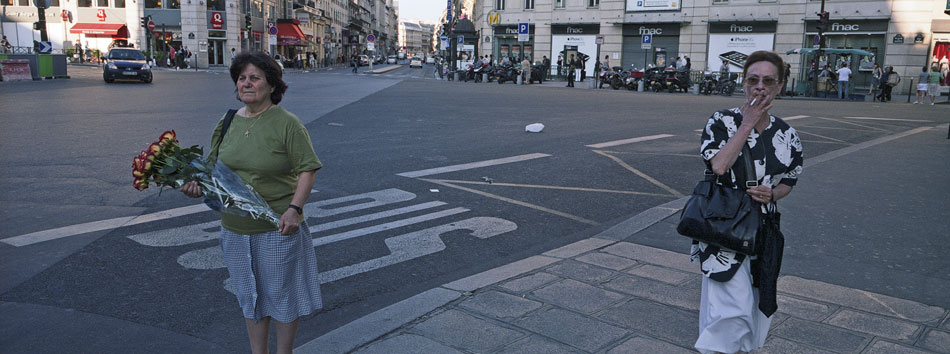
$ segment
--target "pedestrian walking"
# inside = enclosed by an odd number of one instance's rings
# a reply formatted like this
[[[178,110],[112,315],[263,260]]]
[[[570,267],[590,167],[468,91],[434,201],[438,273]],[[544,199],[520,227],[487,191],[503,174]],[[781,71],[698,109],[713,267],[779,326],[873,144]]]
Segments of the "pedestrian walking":
[[[75,42],[75,51],[78,55],[78,56],[80,63],[84,63],[85,61],[85,57],[84,52],[82,46],[78,41],[76,44]]]
[[[226,131],[222,131],[226,117],[220,120],[213,133],[211,156],[231,169],[266,200],[272,210],[282,213],[276,228],[270,222],[222,212],[220,242],[231,283],[244,317],[252,353],[257,354],[268,353],[269,325],[274,321],[277,337],[277,353],[291,354],[300,318],[323,308],[315,254],[309,229],[302,207],[306,202],[313,187],[315,172],[323,166],[315,153],[307,130],[297,116],[278,106],[288,86],[282,79],[282,70],[266,53],[245,53],[238,54],[229,71],[238,95],[244,106],[238,110]],[[203,196],[197,182],[188,182],[179,190],[192,198]]]
[[[542,63],[544,70],[542,79],[547,81],[551,68],[551,60],[545,56],[543,56]]]
[[[838,98],[844,100],[849,98],[849,86],[850,78],[852,71],[848,67],[848,63],[842,63],[840,68],[836,72],[838,79],[837,85],[838,93]]]
[[[868,94],[873,95],[875,91],[879,89],[881,82],[881,78],[883,74],[883,70],[875,63],[872,68],[871,76],[871,84],[869,88]],[[877,99],[875,94],[874,101],[878,100]]]
[[[230,63],[234,64],[233,63],[236,55],[236,50],[235,48],[231,48],[230,55]]]
[[[916,89],[916,96],[915,100],[912,104],[923,104],[927,96],[929,76],[927,65],[924,65],[921,71],[918,76],[918,83]]]
[[[176,50],[174,46],[170,46],[169,49],[169,53],[168,60],[169,58],[168,64],[170,68],[174,64],[177,71],[178,69],[176,54]]]
[[[786,63],[785,65],[783,79],[781,93],[782,96],[788,96],[787,87],[789,80],[791,72],[790,70],[791,66],[790,64]]]
[[[85,57],[91,62],[93,62],[95,61],[93,55],[93,53],[88,41],[86,41],[84,49],[85,53]]]
[[[564,74],[564,68],[565,68],[562,55],[558,55],[557,62],[556,60],[557,68],[556,68],[558,76],[563,76]]]
[[[803,157],[801,141],[796,131],[781,119],[770,114],[773,100],[781,87],[783,60],[775,52],[757,51],[750,54],[743,68],[743,90],[747,101],[739,107],[718,111],[710,117],[702,134],[700,151],[708,171],[718,176],[717,183],[733,188],[743,188],[766,214],[772,213],[776,202],[791,193],[802,170]],[[702,353],[723,353],[748,352],[761,347],[765,342],[775,308],[775,289],[764,290],[760,281],[757,289],[753,287],[753,274],[766,270],[759,266],[767,261],[781,262],[781,258],[765,260],[771,253],[757,254],[757,258],[694,240],[690,255],[691,261],[699,261],[703,272],[699,316],[699,336],[694,346]],[[746,166],[739,154],[746,146],[750,149],[755,178],[754,187],[745,188]],[[770,274],[774,280],[779,274]],[[764,279],[757,275],[756,280]]]
[[[931,68],[927,82],[928,82],[928,91],[927,91],[931,101],[930,105],[935,105],[936,96],[939,96],[940,82],[947,77],[940,71],[938,65],[933,65]],[[920,102],[923,104],[923,101]]]
[[[526,55],[521,62],[521,66],[522,84],[531,84],[531,64],[529,59]]]
[[[577,60],[575,59],[573,54],[571,54],[568,60],[568,74],[567,72],[568,79],[568,83],[566,87],[575,87],[574,83],[577,73]]]
[[[8,41],[7,36],[4,35],[0,41],[0,51],[1,49],[3,53],[8,53],[12,52],[12,46],[10,42]]]
[[[893,66],[887,66],[883,74],[882,75],[881,92],[877,98],[882,102],[886,102],[891,101],[891,95],[893,87],[897,86],[901,80],[899,75],[893,71]]]
[[[580,71],[580,82],[583,82],[586,77],[586,61],[584,57],[580,55],[579,55],[577,59],[577,66]]]
[[[356,55],[353,55],[352,60],[352,64],[353,68],[352,71],[354,73],[358,73],[359,59],[360,58]]]

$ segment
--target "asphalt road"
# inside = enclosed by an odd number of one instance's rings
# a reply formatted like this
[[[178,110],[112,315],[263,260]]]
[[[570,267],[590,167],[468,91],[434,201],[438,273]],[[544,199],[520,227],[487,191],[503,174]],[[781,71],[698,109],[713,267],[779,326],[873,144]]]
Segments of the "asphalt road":
[[[290,88],[281,105],[299,116],[309,129],[317,154],[324,163],[306,209],[314,234],[326,309],[302,321],[297,343],[305,342],[368,313],[438,285],[577,241],[639,212],[687,195],[703,170],[698,153],[699,131],[713,111],[738,105],[740,98],[437,81],[428,65],[423,69],[404,67],[382,75],[353,74],[347,69],[286,74]],[[152,221],[128,218],[193,206],[196,202],[170,190],[135,191],[131,186],[130,159],[166,129],[175,129],[183,145],[208,145],[212,128],[228,108],[240,106],[227,73],[156,71],[154,84],[105,84],[94,67],[70,67],[72,79],[0,84],[0,106],[5,108],[0,127],[0,268],[0,303],[8,313],[33,315],[8,319],[0,337],[14,348],[85,348],[109,353],[140,349],[143,342],[94,340],[111,332],[90,330],[91,323],[118,331],[141,333],[162,332],[166,342],[196,340],[195,352],[242,352],[248,347],[236,300],[226,289],[227,273],[219,261],[215,212],[192,208],[172,217],[157,215]],[[852,167],[809,175],[808,158],[916,128],[945,125],[950,119],[946,106],[779,100],[772,111],[800,130],[807,161],[799,186],[832,189],[854,177]],[[880,262],[868,249],[877,250],[902,269],[884,279],[866,278],[855,282],[868,290],[946,307],[950,300],[935,293],[950,291],[950,277],[939,247],[946,231],[947,201],[898,192],[899,179],[885,189],[888,204],[931,203],[932,208],[918,208],[915,245],[902,244],[893,238],[847,240],[867,247],[840,247],[850,261],[834,263],[835,269],[856,274]],[[901,165],[910,159],[893,150],[878,149],[875,156],[894,165],[901,175],[925,174],[936,192],[948,195],[946,174]],[[916,135],[900,152],[922,149],[947,151],[941,133]],[[793,261],[783,271],[820,281],[837,276],[818,266]],[[885,194],[857,191],[849,208],[855,208],[855,218],[875,219],[858,209]],[[834,220],[823,220],[828,234],[808,240],[809,245],[837,244]],[[644,242],[681,252],[688,242],[672,237]],[[58,338],[35,333],[30,326],[55,323]],[[525,124],[544,123],[543,133],[525,133]],[[925,292],[914,291],[922,276],[932,281]],[[815,218],[831,204],[809,204]],[[839,158],[841,165],[870,163]],[[786,257],[814,257],[806,250]],[[38,235],[53,235],[57,238],[41,242]]]

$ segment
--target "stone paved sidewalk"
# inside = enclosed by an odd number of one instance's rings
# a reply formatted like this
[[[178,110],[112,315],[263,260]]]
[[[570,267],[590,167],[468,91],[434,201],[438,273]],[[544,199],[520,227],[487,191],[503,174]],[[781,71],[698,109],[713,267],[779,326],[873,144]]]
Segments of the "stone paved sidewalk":
[[[352,352],[365,354],[390,353],[693,353],[692,345],[697,337],[701,275],[696,264],[689,262],[687,255],[627,242],[614,241],[608,230],[600,235],[533,257],[447,284],[396,304],[340,328],[297,349],[298,353]],[[765,346],[754,353],[950,353],[950,315],[946,309],[906,300],[793,276],[785,275],[779,279],[779,312],[774,315],[770,335]],[[654,211],[669,216],[669,210],[662,208]]]

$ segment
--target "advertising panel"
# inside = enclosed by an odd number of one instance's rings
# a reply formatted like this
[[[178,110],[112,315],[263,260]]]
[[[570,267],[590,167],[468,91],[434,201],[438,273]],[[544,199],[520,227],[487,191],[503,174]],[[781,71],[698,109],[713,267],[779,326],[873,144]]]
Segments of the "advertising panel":
[[[718,71],[724,60],[728,64],[730,72],[741,72],[747,58],[750,53],[760,50],[773,50],[775,34],[770,33],[735,34],[730,33],[714,33],[709,35],[709,45],[707,61],[707,70],[714,71]]]
[[[680,10],[681,0],[626,0],[626,12],[639,11],[650,11],[673,10]]]

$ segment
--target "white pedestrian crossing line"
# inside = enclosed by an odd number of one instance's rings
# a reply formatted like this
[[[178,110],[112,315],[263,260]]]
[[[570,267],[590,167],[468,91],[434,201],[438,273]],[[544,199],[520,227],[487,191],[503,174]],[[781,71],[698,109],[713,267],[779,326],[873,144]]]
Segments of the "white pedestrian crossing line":
[[[446,205],[446,202],[434,201],[391,210],[384,211],[366,215],[344,219],[332,222],[320,223],[309,228],[311,233],[316,233],[347,226],[394,216],[413,212],[439,206]]]
[[[598,149],[602,148],[615,146],[629,144],[639,142],[654,140],[674,136],[669,134],[660,134],[656,135],[640,137],[618,140],[600,143],[596,144],[586,145],[585,146]]]
[[[93,232],[113,229],[125,226],[129,226],[187,215],[212,210],[203,204],[194,205],[172,209],[142,215],[116,218],[79,224],[47,230],[40,231],[4,239],[0,241],[16,247],[26,246],[42,242]]]
[[[322,237],[314,238],[313,243],[314,247],[320,246],[353,238],[405,226],[419,223],[444,217],[462,213],[470,211],[468,209],[459,207],[452,209],[431,213],[409,218],[349,231]]]
[[[847,119],[870,120],[893,121],[919,122],[932,122],[934,121],[926,120],[905,119],[889,118],[884,118],[864,117],[843,117]]]
[[[803,115],[796,115],[798,116],[782,117],[780,118],[785,121],[793,120],[810,117],[811,116]]]
[[[399,173],[398,176],[413,178],[421,177],[450,172],[454,172],[492,166],[523,161],[552,156],[548,154],[538,153],[531,154],[527,154],[509,157],[455,165],[409,172]]]

